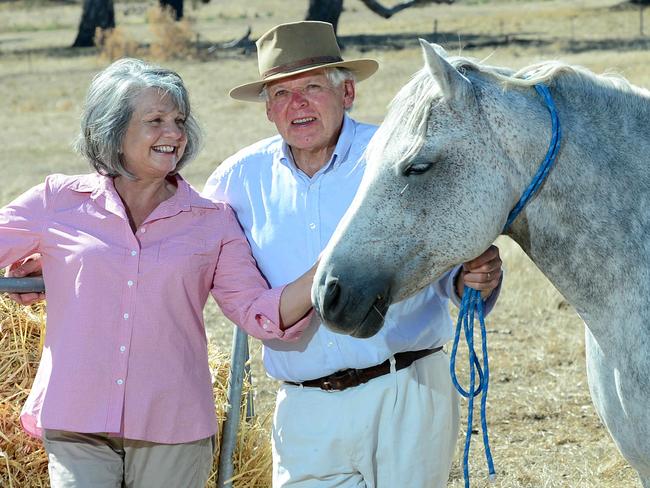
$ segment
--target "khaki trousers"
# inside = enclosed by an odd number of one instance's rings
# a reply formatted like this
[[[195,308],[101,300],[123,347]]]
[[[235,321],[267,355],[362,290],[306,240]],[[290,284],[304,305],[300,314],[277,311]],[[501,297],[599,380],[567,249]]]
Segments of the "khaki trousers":
[[[320,389],[283,384],[278,393],[273,430],[273,488],[446,488],[459,430],[459,405],[458,396],[450,378],[448,356],[441,351],[416,361],[407,368],[375,378],[367,383],[340,392],[328,392]]]
[[[178,444],[162,444],[111,437],[103,434],[87,434],[45,429],[43,439],[49,462],[48,469],[52,488],[205,488],[212,465],[214,450],[214,438],[212,437],[188,443]]]

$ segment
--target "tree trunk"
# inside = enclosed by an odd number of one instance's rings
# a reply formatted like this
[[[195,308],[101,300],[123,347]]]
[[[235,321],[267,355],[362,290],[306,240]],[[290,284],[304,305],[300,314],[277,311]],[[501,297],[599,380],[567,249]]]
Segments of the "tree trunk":
[[[309,6],[306,18],[305,20],[321,21],[331,23],[336,34],[337,31],[338,21],[343,9],[343,0],[309,0]]]
[[[168,8],[172,10],[172,14],[177,21],[183,18],[183,0],[159,0],[160,6],[162,9]]]
[[[309,8],[305,20],[314,20],[328,22],[333,25],[336,34],[338,21],[343,9],[343,0],[309,0]],[[449,4],[454,3],[454,0],[406,0],[389,8],[383,6],[378,0],[361,0],[362,3],[373,12],[387,19],[401,11],[412,7],[430,4],[439,4],[444,3]],[[650,0],[629,0],[631,1],[650,2]]]
[[[376,14],[388,19],[400,11],[420,4],[429,3],[429,0],[409,0],[396,5],[390,8],[385,7],[375,0],[361,0],[363,4]],[[430,3],[443,3],[435,0],[430,0]]]
[[[77,36],[72,47],[86,47],[93,46],[95,33],[96,28],[107,29],[111,29],[115,27],[115,18],[113,0],[83,0],[82,14]]]

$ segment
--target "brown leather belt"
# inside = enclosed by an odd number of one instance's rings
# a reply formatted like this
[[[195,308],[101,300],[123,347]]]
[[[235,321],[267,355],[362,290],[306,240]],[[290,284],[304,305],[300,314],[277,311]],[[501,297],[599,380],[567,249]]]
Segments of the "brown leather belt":
[[[390,372],[390,361],[386,360],[381,364],[361,369],[353,369],[353,368],[342,370],[321,378],[299,382],[284,381],[285,383],[296,386],[320,388],[327,391],[341,391],[367,382],[375,378],[386,374]],[[415,351],[402,352],[394,354],[396,370],[400,370],[409,366],[415,361],[424,357],[442,350],[442,346],[430,349]]]

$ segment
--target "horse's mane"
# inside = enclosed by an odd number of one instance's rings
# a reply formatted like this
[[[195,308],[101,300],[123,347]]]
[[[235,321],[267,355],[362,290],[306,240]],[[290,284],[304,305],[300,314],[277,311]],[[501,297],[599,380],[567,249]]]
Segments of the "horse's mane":
[[[487,65],[476,59],[458,56],[449,56],[445,59],[461,73],[466,75],[470,72],[476,72],[491,77],[505,89],[509,86],[532,86],[540,83],[560,85],[566,83],[577,84],[581,90],[590,92],[607,88],[624,93],[635,93],[648,95],[648,91],[633,85],[616,73],[605,73],[599,76],[583,66],[572,65],[556,60],[537,63],[516,71],[506,68]],[[439,88],[426,66],[416,73],[411,79],[398,93],[389,106],[388,114],[366,151],[366,157],[370,159],[374,153],[382,153],[387,141],[392,138],[405,138],[412,141],[408,151],[399,157],[396,164],[409,160],[420,150],[425,140],[428,116],[434,102],[440,101]]]

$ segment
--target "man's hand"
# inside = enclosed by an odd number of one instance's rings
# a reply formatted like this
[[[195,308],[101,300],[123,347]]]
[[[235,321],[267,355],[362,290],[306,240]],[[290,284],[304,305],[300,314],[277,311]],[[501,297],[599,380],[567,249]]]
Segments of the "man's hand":
[[[499,284],[502,274],[502,263],[497,246],[491,245],[486,251],[476,258],[464,263],[456,281],[456,289],[458,296],[462,298],[465,285],[469,287],[480,291],[483,298],[487,298]]]
[[[42,276],[41,258],[40,254],[34,254],[21,261],[12,264],[8,269],[6,275],[8,277],[20,278],[30,276]],[[10,293],[9,297],[16,302],[22,305],[31,305],[46,298],[45,297],[45,293]]]

